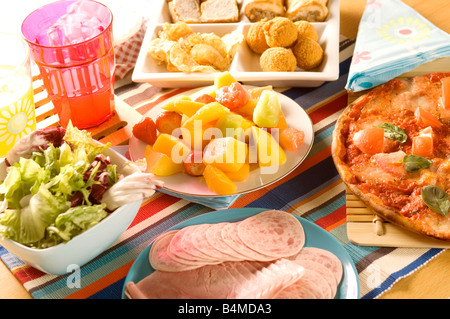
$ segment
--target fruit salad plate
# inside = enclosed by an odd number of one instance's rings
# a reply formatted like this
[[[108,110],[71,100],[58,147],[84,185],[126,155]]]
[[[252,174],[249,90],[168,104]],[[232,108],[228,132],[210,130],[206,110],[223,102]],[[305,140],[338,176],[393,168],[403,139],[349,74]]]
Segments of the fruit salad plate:
[[[310,151],[313,144],[314,134],[312,123],[308,115],[302,107],[294,101],[281,93],[276,93],[279,99],[282,111],[289,127],[293,127],[304,132],[304,143],[295,151],[285,151],[286,161],[281,165],[268,168],[261,168],[256,164],[251,164],[251,170],[248,178],[242,182],[235,182],[237,189],[235,193],[237,195],[243,194],[257,190],[276,182],[295,170],[303,161],[307,156]],[[158,179],[164,182],[164,188],[172,192],[185,196],[208,197],[223,197],[209,189],[203,177],[196,177],[183,173],[178,173],[170,176],[158,176]],[[145,151],[148,144],[132,136],[129,142],[129,151],[131,159],[134,161],[145,158]],[[176,99],[181,95],[190,96],[193,100],[200,95],[211,92],[212,86],[190,90],[171,98]],[[164,110],[162,106],[171,100],[169,100],[156,105],[143,116],[155,119]],[[252,88],[252,86],[243,86],[247,88]]]

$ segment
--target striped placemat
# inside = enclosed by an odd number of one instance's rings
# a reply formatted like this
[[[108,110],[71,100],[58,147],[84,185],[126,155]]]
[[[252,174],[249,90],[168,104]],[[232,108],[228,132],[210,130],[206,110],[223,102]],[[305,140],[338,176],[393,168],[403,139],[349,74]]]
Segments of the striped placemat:
[[[331,155],[331,137],[335,122],[347,103],[347,94],[344,89],[353,51],[353,41],[341,37],[340,50],[340,75],[338,81],[328,82],[317,88],[282,88],[276,89],[294,100],[307,112],[312,120],[315,133],[314,145],[309,155],[297,169],[281,180],[260,190],[241,196],[233,204],[230,208],[245,207],[259,207],[284,210],[305,218],[313,222],[329,232],[343,245],[355,263],[359,275],[361,298],[368,299],[376,298],[386,291],[398,280],[412,273],[443,251],[440,249],[421,249],[358,246],[349,242],[346,231],[346,188],[335,168]],[[0,246],[0,258],[35,299],[86,298],[121,298],[124,280],[133,262],[144,248],[157,236],[177,224],[191,217],[211,211],[210,208],[161,193],[158,193],[143,205],[132,224],[113,246],[96,258],[81,268],[78,286],[71,283],[74,279],[71,274],[60,276],[48,275],[26,265],[19,259]],[[183,89],[162,90],[144,83],[138,84],[134,83],[117,88],[116,94],[127,103],[143,114],[158,103],[187,90]],[[127,146],[115,146],[118,151],[127,152]]]

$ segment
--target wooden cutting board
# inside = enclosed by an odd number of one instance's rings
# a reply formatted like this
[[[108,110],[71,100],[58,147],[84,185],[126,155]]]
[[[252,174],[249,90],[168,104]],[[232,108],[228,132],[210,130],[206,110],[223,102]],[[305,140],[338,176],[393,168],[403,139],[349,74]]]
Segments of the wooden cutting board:
[[[347,188],[346,197],[347,233],[350,242],[362,246],[393,247],[439,248],[450,248],[450,242],[447,242],[429,238],[419,235],[392,224],[379,218],[361,201]],[[450,72],[450,57],[438,59],[434,61],[426,63],[409,72],[403,74],[399,77],[409,77],[437,72]],[[350,93],[348,95],[348,102],[349,104],[367,92]]]

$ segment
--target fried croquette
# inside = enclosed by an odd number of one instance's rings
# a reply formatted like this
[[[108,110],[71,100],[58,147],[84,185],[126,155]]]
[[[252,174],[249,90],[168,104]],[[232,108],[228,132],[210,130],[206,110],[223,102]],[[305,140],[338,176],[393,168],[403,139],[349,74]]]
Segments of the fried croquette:
[[[281,47],[273,47],[275,48],[270,48],[264,51],[260,58],[260,63],[261,67],[264,72],[291,72],[295,71],[297,64],[296,58],[291,50],[287,48]]]
[[[293,52],[297,60],[297,66],[304,70],[310,70],[320,65],[323,59],[323,50],[319,43],[315,41],[310,38],[301,36],[297,40],[297,42],[293,48]]]
[[[267,44],[271,47],[288,47],[294,44],[297,39],[298,35],[297,27],[295,25],[292,21],[284,17],[277,17],[271,20],[270,20],[264,24],[264,31]]]
[[[200,65],[209,65],[220,71],[225,71],[228,69],[229,63],[227,56],[222,54],[212,46],[204,43],[199,43],[192,48],[190,52],[191,57]]]
[[[307,21],[301,20],[303,21],[298,21],[294,22],[297,28],[298,32],[298,36],[303,36],[308,37],[315,41],[318,41],[319,37],[317,31],[311,23]]]
[[[247,34],[246,39],[248,45],[252,51],[258,54],[262,54],[265,50],[269,48],[269,47],[266,41],[264,30],[264,24],[269,20],[265,19],[260,21],[259,21],[252,24],[249,29]]]

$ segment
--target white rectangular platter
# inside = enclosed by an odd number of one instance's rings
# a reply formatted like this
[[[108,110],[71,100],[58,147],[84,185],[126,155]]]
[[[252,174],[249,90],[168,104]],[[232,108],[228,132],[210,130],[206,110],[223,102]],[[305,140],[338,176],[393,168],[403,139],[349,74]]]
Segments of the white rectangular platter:
[[[319,43],[324,51],[324,58],[320,66],[313,70],[307,71],[299,69],[293,72],[262,72],[259,62],[259,55],[251,51],[244,40],[238,49],[230,66],[229,71],[235,79],[249,85],[271,85],[275,87],[316,87],[328,81],[335,81],[339,75],[339,26],[340,22],[339,9],[339,0],[328,0],[329,15],[324,22],[311,22],[319,34]],[[150,19],[132,77],[133,82],[146,82],[156,86],[166,88],[203,86],[212,84],[217,74],[213,73],[194,73],[168,72],[165,65],[160,65],[148,55],[150,41],[157,37],[164,23],[172,23],[166,0],[157,0],[155,4],[155,14]],[[236,23],[214,23],[190,24],[191,29],[195,32],[208,33],[212,32],[218,35],[222,36],[235,30],[240,30],[245,37],[252,23],[246,18],[241,7],[240,21]]]

